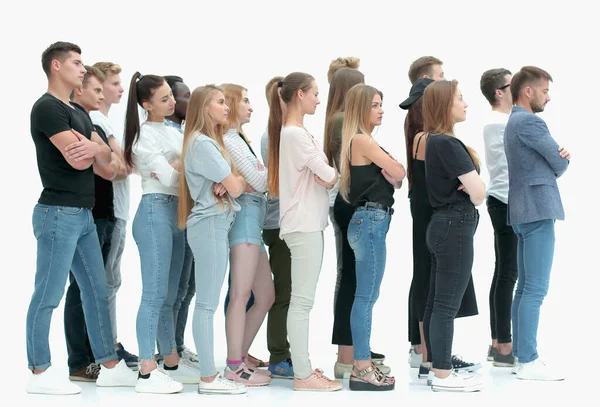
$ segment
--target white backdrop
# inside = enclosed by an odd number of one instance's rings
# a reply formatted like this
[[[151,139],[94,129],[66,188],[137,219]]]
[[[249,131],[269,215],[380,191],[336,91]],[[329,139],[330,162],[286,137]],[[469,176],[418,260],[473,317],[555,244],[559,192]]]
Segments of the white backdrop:
[[[467,121],[458,125],[455,133],[484,157],[482,128],[489,106],[479,90],[479,78],[486,69],[504,67],[515,73],[524,65],[536,65],[548,71],[555,78],[550,89],[551,101],[541,115],[555,138],[572,153],[572,165],[559,182],[567,219],[557,223],[555,259],[550,291],[542,309],[539,339],[540,352],[551,359],[580,358],[575,349],[585,350],[583,358],[594,356],[589,313],[597,310],[598,262],[592,255],[598,241],[599,219],[587,205],[597,201],[596,178],[598,142],[595,120],[597,46],[589,40],[598,34],[590,13],[575,0],[551,5],[544,1],[456,2],[429,1],[420,5],[387,2],[341,1],[180,2],[157,2],[153,1],[84,3],[67,0],[56,3],[23,1],[11,5],[13,12],[2,17],[18,24],[13,28],[1,23],[3,95],[0,101],[4,113],[3,134],[6,140],[1,169],[6,187],[1,202],[5,217],[0,260],[5,279],[1,315],[4,332],[0,339],[4,353],[2,375],[26,374],[25,317],[33,287],[36,247],[31,228],[31,212],[42,190],[29,128],[31,106],[48,85],[39,60],[42,52],[50,43],[61,40],[81,45],[84,64],[110,60],[123,66],[122,79],[126,92],[121,102],[109,111],[116,130],[122,132],[129,80],[134,72],[182,76],[191,89],[204,84],[230,82],[247,86],[255,112],[245,129],[257,150],[269,115],[263,89],[270,77],[301,70],[313,74],[319,86],[321,103],[313,117],[307,117],[304,125],[322,140],[327,91],[327,69],[331,60],[340,56],[358,56],[367,82],[383,91],[385,115],[376,137],[394,156],[405,162],[403,123],[405,113],[397,106],[409,94],[408,65],[419,56],[432,55],[442,59],[446,78],[457,79],[468,106]],[[406,185],[396,193],[395,214],[389,231],[387,268],[379,301],[374,310],[372,348],[387,355],[390,366],[405,367],[407,352],[407,297],[412,274],[410,213]],[[485,205],[481,206],[473,272],[481,315],[457,321],[454,350],[469,358],[483,361],[489,342],[488,293],[494,266],[492,229]],[[336,348],[330,345],[335,274],[335,250],[332,228],[327,227],[324,263],[311,320],[311,353],[313,364],[332,374]],[[119,337],[128,349],[137,352],[135,318],[141,294],[139,259],[130,224],[122,266],[123,284],[118,296]],[[55,312],[51,328],[52,360],[55,366],[66,367],[62,304]],[[224,363],[226,351],[222,302],[215,318],[216,357]],[[264,326],[250,352],[256,356],[268,359]],[[140,178],[132,175],[131,212],[132,219],[140,199]],[[191,313],[185,343],[193,347]],[[25,390],[20,380],[15,392]],[[485,167],[481,175],[488,181]]]

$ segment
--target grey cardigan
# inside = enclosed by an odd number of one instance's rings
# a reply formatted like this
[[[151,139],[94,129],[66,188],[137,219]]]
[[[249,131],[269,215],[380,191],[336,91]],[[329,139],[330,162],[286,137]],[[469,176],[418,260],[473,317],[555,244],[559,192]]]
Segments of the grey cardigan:
[[[541,220],[552,219],[564,220],[564,211],[556,179],[565,172],[569,164],[568,160],[560,157],[558,150],[559,146],[552,137],[544,121],[534,114],[519,106],[514,106],[505,129],[504,137],[509,179],[508,211],[507,220],[509,225],[528,223]]]

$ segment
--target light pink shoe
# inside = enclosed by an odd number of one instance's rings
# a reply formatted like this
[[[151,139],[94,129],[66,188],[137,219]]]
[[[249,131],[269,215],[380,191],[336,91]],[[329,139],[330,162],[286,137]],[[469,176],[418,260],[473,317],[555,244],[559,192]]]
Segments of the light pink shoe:
[[[336,391],[342,389],[342,383],[336,380],[332,380],[323,375],[323,371],[319,369],[315,369],[313,373],[309,377],[305,379],[294,378],[293,389],[297,391],[320,391],[325,392]]]
[[[245,363],[249,370],[254,370],[256,374],[263,375],[268,377],[272,377],[272,373],[268,370],[260,369],[255,365],[252,363],[247,359],[246,359]]]
[[[224,377],[232,381],[245,384],[247,386],[265,386],[271,384],[271,378],[267,376],[259,374],[255,370],[250,368],[244,363],[242,363],[235,372],[228,367],[227,366],[224,373]]]

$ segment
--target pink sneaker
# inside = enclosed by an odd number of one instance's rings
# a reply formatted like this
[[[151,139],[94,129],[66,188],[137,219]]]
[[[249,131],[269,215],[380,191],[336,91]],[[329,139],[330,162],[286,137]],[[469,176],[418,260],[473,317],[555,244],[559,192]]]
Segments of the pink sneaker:
[[[259,375],[263,375],[268,377],[272,377],[272,373],[268,370],[260,369],[255,365],[248,360],[250,359],[246,359],[245,363],[249,370],[254,370],[255,373]]]
[[[305,379],[294,378],[293,389],[297,391],[336,391],[342,389],[342,382],[336,380],[332,380],[323,375],[323,371],[319,369],[315,369],[313,373],[309,377]]]
[[[253,369],[249,368],[245,363],[242,363],[235,372],[228,367],[227,366],[224,373],[224,377],[232,381],[245,384],[247,386],[265,386],[271,384],[271,378],[267,376],[259,374]]]

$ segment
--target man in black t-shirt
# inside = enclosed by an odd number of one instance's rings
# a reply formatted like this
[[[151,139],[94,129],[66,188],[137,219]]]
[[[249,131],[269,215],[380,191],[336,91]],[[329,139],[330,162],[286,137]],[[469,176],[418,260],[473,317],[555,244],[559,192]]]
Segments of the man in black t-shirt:
[[[52,313],[61,300],[68,274],[70,269],[79,284],[89,338],[96,362],[102,365],[96,384],[103,387],[116,386],[135,386],[137,376],[122,362],[118,362],[112,338],[107,302],[108,290],[98,238],[91,211],[95,204],[94,171],[103,177],[114,178],[120,166],[114,160],[110,150],[93,130],[89,117],[79,105],[70,102],[69,97],[74,89],[81,87],[86,72],[81,59],[81,50],[76,44],[57,42],[48,47],[42,55],[42,66],[48,78],[48,90],[34,105],[31,112],[31,134],[36,148],[38,168],[44,189],[33,212],[33,229],[37,244],[37,265],[34,290],[27,314],[26,333],[29,368],[33,373],[27,385],[27,392],[45,394],[76,394],[82,390],[77,386],[48,372],[51,365],[49,334]]]
[[[96,381],[99,371],[94,361],[93,353],[88,338],[79,286],[72,272],[70,278],[70,284],[66,294],[64,312],[64,323],[68,354],[69,378],[75,381]],[[124,163],[118,158],[111,158],[119,164],[117,173],[103,173],[102,176],[94,174],[95,190],[95,204],[92,211],[102,254],[103,261],[105,265],[110,248],[110,244],[115,223],[113,199],[113,185],[111,179],[124,179],[127,175]],[[89,66],[85,66],[86,72],[82,86],[74,90],[71,96],[72,102],[82,107],[88,115],[90,111],[99,109],[100,103],[104,98],[103,93],[103,86],[104,74],[99,69]],[[109,146],[108,140],[102,129],[98,126],[93,126],[95,131],[105,144]]]

